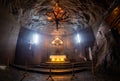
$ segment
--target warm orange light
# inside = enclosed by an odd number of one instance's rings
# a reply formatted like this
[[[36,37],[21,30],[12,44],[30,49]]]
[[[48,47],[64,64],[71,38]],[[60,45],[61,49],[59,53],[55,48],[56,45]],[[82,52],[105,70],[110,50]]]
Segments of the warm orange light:
[[[52,44],[55,44],[54,40],[53,42],[52,40]]]
[[[116,16],[119,12],[119,8],[117,6],[113,11],[113,12]]]
[[[62,10],[59,12],[63,13],[65,11]]]
[[[63,43],[63,42],[60,38],[56,37],[51,43],[54,45],[62,45]]]
[[[57,62],[61,61],[60,58],[57,58],[56,60]]]
[[[52,20],[52,17],[48,17],[48,20]]]
[[[61,44],[63,44],[62,40],[60,43]]]
[[[56,24],[56,28],[58,31],[58,27],[60,26],[58,26],[61,21],[62,23],[64,19],[64,21],[67,20],[68,16],[68,14],[66,14],[65,10],[61,7],[60,6],[58,2],[59,1],[55,2],[57,1],[53,2],[52,3],[52,11],[51,11],[47,13],[48,19],[50,21]],[[55,0],[53,0],[53,1],[54,1]]]
[[[58,36],[55,40],[59,40]]]
[[[59,59],[62,61],[65,61],[64,58]]]
[[[50,55],[51,62],[60,62],[58,63],[62,62],[65,62],[66,56],[67,55]]]
[[[51,61],[55,61],[55,58],[52,58]]]
[[[55,3],[54,8],[53,6],[53,10],[55,14],[58,19],[61,18],[62,18],[63,14],[64,14],[64,10],[60,7],[59,7],[58,3]],[[48,20],[54,20],[54,16],[53,18],[54,14],[53,16],[52,13],[48,13]]]

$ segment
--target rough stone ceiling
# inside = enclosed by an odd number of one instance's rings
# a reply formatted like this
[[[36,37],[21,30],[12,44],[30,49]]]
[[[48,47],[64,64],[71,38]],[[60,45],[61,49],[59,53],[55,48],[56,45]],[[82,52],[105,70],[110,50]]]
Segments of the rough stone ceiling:
[[[20,23],[20,24],[22,27],[26,27],[30,29],[39,31],[43,33],[51,34],[56,35],[56,34],[60,35],[65,34],[71,34],[77,31],[78,30],[88,27],[96,27],[96,24],[98,24],[103,20],[110,10],[111,9],[117,4],[119,0],[59,0],[59,1],[60,8],[61,7],[66,11],[69,16],[69,17],[67,22],[60,23],[59,27],[59,31],[57,31],[55,25],[47,20],[47,16],[46,13],[52,9],[52,3],[56,2],[57,0],[0,0],[0,4],[1,2],[3,6],[7,7],[10,13],[14,14]]]

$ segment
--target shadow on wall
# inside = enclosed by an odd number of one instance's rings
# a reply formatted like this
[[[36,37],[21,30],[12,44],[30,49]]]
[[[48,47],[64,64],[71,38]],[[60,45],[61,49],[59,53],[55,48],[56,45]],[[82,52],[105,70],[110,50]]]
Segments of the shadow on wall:
[[[6,9],[1,6],[0,7],[0,64],[8,64],[13,62],[14,58],[15,51],[17,39],[20,27],[18,23],[15,19],[13,15],[10,14],[7,10],[8,9]]]
[[[35,41],[36,42],[34,38],[33,40],[33,36],[36,35],[36,32],[26,28],[21,27],[19,34],[19,36],[17,42],[16,48],[15,59],[14,63],[16,64],[20,64],[24,65],[29,64],[34,64],[34,58],[36,46],[37,45],[32,42]]]

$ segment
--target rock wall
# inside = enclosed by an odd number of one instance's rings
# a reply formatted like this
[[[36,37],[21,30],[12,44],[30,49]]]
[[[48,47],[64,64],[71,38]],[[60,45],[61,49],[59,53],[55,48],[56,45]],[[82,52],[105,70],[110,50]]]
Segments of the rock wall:
[[[8,11],[6,11],[8,10],[2,7],[0,7],[0,64],[5,64],[12,63],[14,59],[14,56],[16,45],[18,35],[20,26],[19,25],[15,19],[13,15],[12,17],[11,13],[10,15]]]
[[[110,71],[112,70],[118,72],[116,71],[120,71],[119,66],[120,68],[120,61],[119,63],[120,55],[119,57],[120,51],[119,52],[120,48],[116,45],[118,44],[116,43],[112,34],[111,29],[109,29],[109,27],[104,23],[102,23],[99,28],[96,38],[96,43],[93,49],[93,55],[95,59],[93,60],[95,60],[95,64],[96,70],[101,71],[107,71],[111,70]]]

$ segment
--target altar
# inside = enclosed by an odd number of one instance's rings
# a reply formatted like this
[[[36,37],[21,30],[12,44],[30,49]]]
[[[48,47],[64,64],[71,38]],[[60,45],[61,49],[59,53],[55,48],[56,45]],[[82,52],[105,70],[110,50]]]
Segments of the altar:
[[[63,55],[50,55],[49,58],[50,59],[49,63],[68,63],[66,55],[62,54]]]

